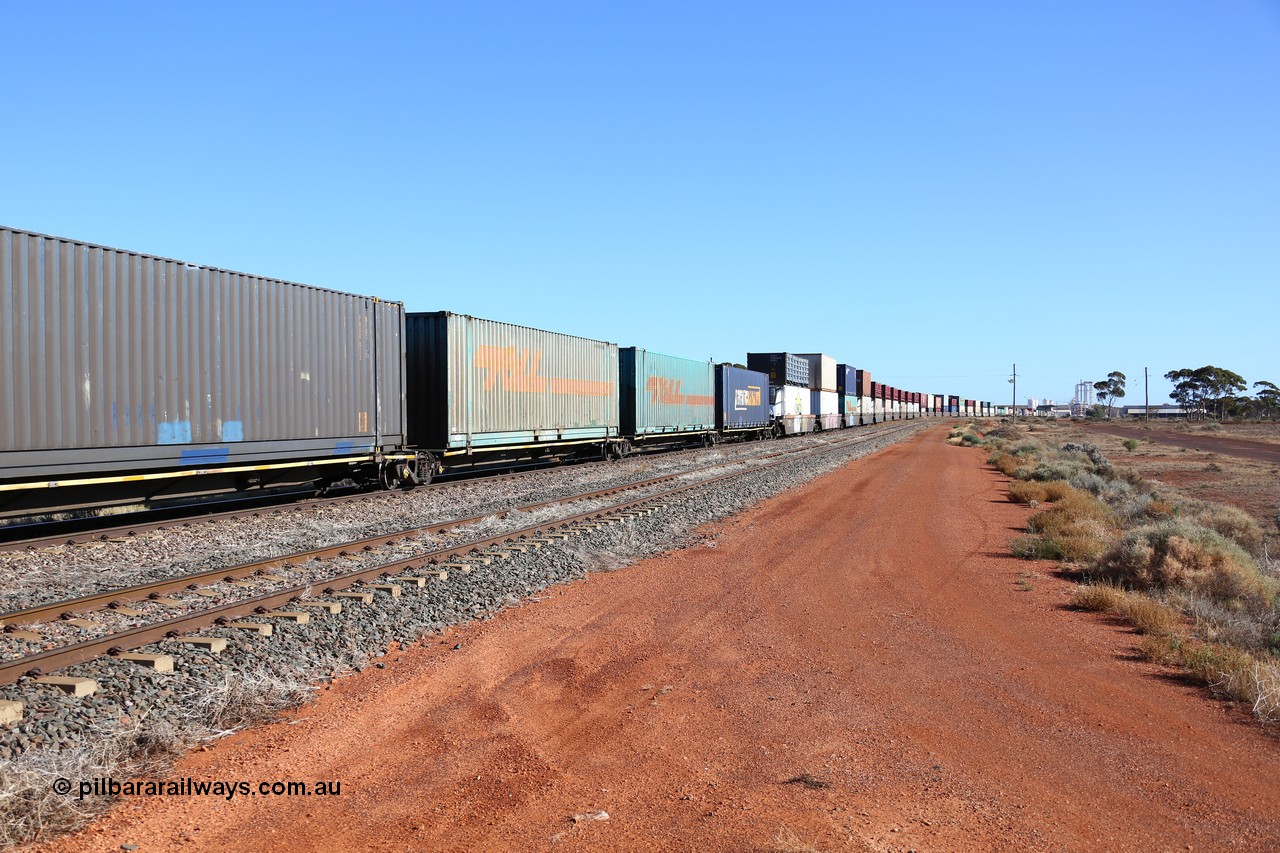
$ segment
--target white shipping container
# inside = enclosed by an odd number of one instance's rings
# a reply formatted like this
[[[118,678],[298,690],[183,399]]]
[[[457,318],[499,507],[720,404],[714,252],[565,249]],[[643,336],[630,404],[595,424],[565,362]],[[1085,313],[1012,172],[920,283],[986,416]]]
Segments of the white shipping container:
[[[810,389],[824,391],[837,391],[836,358],[819,353],[799,353],[798,356],[809,362],[810,368]]]
[[[841,426],[840,397],[835,391],[826,391],[814,390],[810,392],[811,400],[810,404],[812,413],[816,416],[817,426],[822,430],[837,429]]]
[[[814,420],[811,409],[810,390],[796,386],[770,386],[770,392],[773,403],[773,415],[776,421],[782,425],[783,431],[787,434],[807,433],[813,431]]]

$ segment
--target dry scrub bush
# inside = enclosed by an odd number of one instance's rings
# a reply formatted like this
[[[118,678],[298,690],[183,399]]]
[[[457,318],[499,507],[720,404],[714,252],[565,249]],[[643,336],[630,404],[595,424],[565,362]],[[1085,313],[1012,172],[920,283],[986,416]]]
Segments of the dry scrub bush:
[[[1101,574],[1108,579],[1139,589],[1166,588],[1191,590],[1223,602],[1235,602],[1261,609],[1270,608],[1275,594],[1275,581],[1264,578],[1252,558],[1237,545],[1214,531],[1185,522],[1167,521],[1130,531],[1102,555],[1098,563]]]
[[[1200,501],[1194,501],[1187,509],[1186,513],[1189,518],[1201,526],[1208,528],[1233,541],[1247,552],[1255,556],[1261,553],[1264,540],[1264,535],[1261,528],[1253,518],[1243,511],[1233,506]]]
[[[1244,608],[1233,602],[1222,602],[1191,590],[1174,590],[1166,593],[1166,600],[1195,621],[1200,636],[1209,641],[1220,642],[1266,656],[1280,656],[1280,611],[1273,607],[1268,609]]]
[[[1164,665],[1181,665],[1190,671],[1194,677],[1223,697],[1249,704],[1255,716],[1264,723],[1280,721],[1280,664],[1273,659],[1261,660],[1246,652],[1220,644],[1191,641],[1176,635],[1147,635],[1141,645],[1141,653],[1147,660]]]
[[[1017,471],[1015,475],[1020,479],[1042,481],[1060,480],[1069,481],[1078,474],[1092,471],[1092,466],[1086,461],[1067,459],[1039,462],[1033,467],[1024,466]]]
[[[1063,559],[1077,561],[1094,559],[1100,554],[1111,539],[1112,516],[1106,505],[1089,495],[1075,490],[1069,490],[1051,508],[1039,513],[1031,518],[1028,525],[1029,531],[1057,544]]]
[[[1058,501],[1075,491],[1066,483],[1062,481],[1052,481],[1043,483],[1015,480],[1009,484],[1008,494],[1011,502],[1026,504],[1033,502],[1042,503],[1050,503]]]
[[[1061,544],[1055,540],[1036,535],[1023,534],[1010,541],[1010,550],[1013,556],[1024,559],[1045,559],[1060,560],[1064,558],[1064,553]]]
[[[1023,461],[1018,457],[1002,452],[997,451],[990,456],[988,461],[998,470],[1006,476],[1013,477],[1017,477],[1017,473],[1024,465]]]
[[[1131,622],[1136,630],[1143,634],[1162,636],[1172,635],[1181,624],[1181,617],[1175,610],[1159,602],[1138,593],[1131,593],[1126,596],[1120,613]]]

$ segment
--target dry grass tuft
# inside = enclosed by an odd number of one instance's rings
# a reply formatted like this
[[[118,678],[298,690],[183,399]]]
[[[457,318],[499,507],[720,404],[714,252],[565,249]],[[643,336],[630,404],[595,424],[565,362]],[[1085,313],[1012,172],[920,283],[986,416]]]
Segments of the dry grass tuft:
[[[261,668],[242,673],[236,672],[228,673],[220,686],[199,698],[193,710],[196,719],[216,734],[223,734],[276,718],[282,711],[301,706],[313,698],[315,689],[306,684]]]
[[[160,770],[169,757],[181,748],[181,742],[171,724],[140,717],[131,722],[102,732],[83,747],[67,750],[34,750],[0,764],[0,849],[49,838],[77,829],[110,805],[110,798],[87,796],[81,799],[77,788],[63,795],[53,791],[54,780],[67,779],[76,782],[102,777],[124,778]]]
[[[1061,543],[1038,535],[1026,534],[1014,538],[1010,543],[1010,549],[1013,556],[1024,559],[1042,559],[1059,560],[1064,559],[1064,553]]]
[[[1129,620],[1140,633],[1155,636],[1172,636],[1182,624],[1182,618],[1178,612],[1167,606],[1144,595],[1131,593],[1125,597],[1122,607],[1121,614]]]
[[[1113,613],[1127,619],[1139,633],[1156,636],[1173,636],[1182,624],[1182,617],[1176,610],[1143,594],[1131,592],[1109,583],[1079,585],[1073,593],[1073,605],[1092,611]]]
[[[158,772],[166,768],[170,760],[193,742],[210,739],[254,723],[273,719],[283,710],[303,704],[312,696],[312,688],[286,677],[263,670],[228,675],[222,686],[203,695],[182,715],[154,721],[142,715],[102,733],[82,748],[58,751],[47,749],[34,750],[0,765],[0,849],[51,837],[79,828],[111,804],[110,797],[78,797],[78,789],[61,796],[51,788],[56,779],[87,780],[104,777],[123,779]]]
[[[821,853],[820,849],[804,840],[796,831],[789,827],[783,826],[775,837],[773,849],[774,853]]]
[[[1033,502],[1040,503],[1052,503],[1079,492],[1063,481],[1036,482],[1032,481],[1015,480],[1009,483],[1008,491],[1010,502],[1029,504]]]
[[[1106,583],[1100,584],[1084,584],[1077,586],[1073,593],[1072,602],[1076,607],[1095,612],[1119,612],[1126,597],[1126,592],[1119,587]]]
[[[1033,516],[1028,523],[1029,531],[1056,545],[1061,554],[1060,560],[1081,561],[1095,559],[1111,541],[1113,520],[1111,512],[1105,504],[1092,496],[1067,487],[1068,491],[1060,497],[1052,507]]]

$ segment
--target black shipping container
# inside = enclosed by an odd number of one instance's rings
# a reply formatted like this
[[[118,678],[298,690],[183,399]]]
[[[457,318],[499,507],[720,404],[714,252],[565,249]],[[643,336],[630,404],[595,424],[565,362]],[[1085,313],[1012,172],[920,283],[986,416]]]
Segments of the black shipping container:
[[[781,353],[748,353],[748,368],[768,375],[771,384],[776,386],[791,385],[810,388],[810,366],[809,361],[795,354],[783,352]]]

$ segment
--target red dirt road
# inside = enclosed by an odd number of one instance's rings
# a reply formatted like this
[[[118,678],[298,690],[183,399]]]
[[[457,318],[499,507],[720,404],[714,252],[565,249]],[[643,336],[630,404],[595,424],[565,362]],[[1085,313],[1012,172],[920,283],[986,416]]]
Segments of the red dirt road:
[[[240,797],[133,801],[53,849],[106,851],[137,843],[142,849],[331,850],[778,850],[780,830],[821,850],[1155,850],[1280,848],[1280,746],[1241,712],[1224,708],[1171,673],[1135,660],[1133,634],[1101,618],[1064,609],[1069,585],[1041,572],[1049,567],[1003,557],[1012,528],[1021,527],[1029,510],[1006,502],[982,451],[947,446],[936,428],[709,529],[715,542],[552,590],[544,598],[340,682],[291,721],[243,733],[180,762],[175,778],[341,780],[340,799]],[[609,820],[572,822],[573,815],[602,810]],[[804,773],[828,787],[786,783]]]
[[[1087,429],[1124,437],[1152,440],[1159,443],[1192,449],[1221,453],[1232,456],[1280,464],[1280,445],[1229,436],[1216,436],[1180,433],[1172,431],[1106,424],[1086,424],[1080,425]]]

